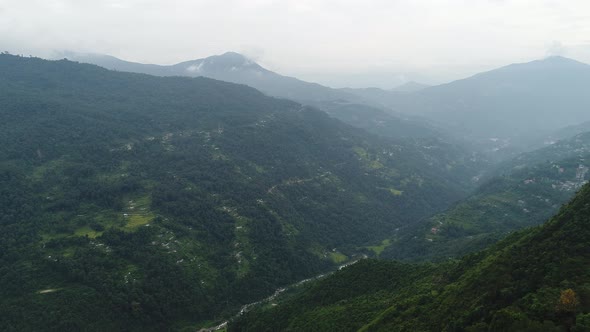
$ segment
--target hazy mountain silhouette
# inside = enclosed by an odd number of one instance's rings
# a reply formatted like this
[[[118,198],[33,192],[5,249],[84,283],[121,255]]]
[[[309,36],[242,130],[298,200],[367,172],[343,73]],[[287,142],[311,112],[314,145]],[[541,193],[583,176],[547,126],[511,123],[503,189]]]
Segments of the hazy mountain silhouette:
[[[188,61],[169,66],[134,63],[122,60],[112,56],[96,54],[81,54],[68,52],[63,55],[70,60],[98,65],[108,69],[120,71],[142,73],[158,76],[182,76],[197,77],[201,76],[234,83],[244,84],[255,88],[269,95],[293,100],[306,104],[318,107],[327,112],[332,116],[350,124],[384,136],[395,137],[438,137],[445,136],[442,129],[436,129],[424,120],[387,112],[379,107],[379,103],[370,99],[372,95],[364,96],[360,93],[353,92],[361,89],[335,89],[318,84],[306,82],[295,78],[281,75],[266,69],[250,59],[238,53],[230,52],[201,59]],[[404,89],[418,88],[417,83],[409,83]],[[375,88],[376,94],[389,92]]]
[[[312,102],[339,99],[358,100],[360,97],[314,83],[305,82],[295,78],[281,75],[268,70],[243,55],[233,52],[228,52],[223,54],[211,56],[206,58],[188,61],[169,66],[134,63],[122,60],[112,56],[96,54],[88,54],[66,53],[66,58],[76,61],[95,64],[113,70],[142,73],[159,76],[184,76],[195,77],[202,76],[230,82],[248,85],[270,95],[295,100],[301,102]]]
[[[455,129],[468,135],[482,138],[507,137],[515,139],[527,139],[544,132],[549,132],[567,126],[590,120],[590,66],[570,59],[556,56],[526,63],[509,65],[498,69],[478,74],[468,78],[437,86],[430,87],[414,93],[402,94],[391,92],[379,94],[380,99],[372,98],[381,104],[392,109],[411,114],[424,116]],[[371,98],[366,92],[362,97]]]
[[[91,63],[110,69],[162,76],[203,76],[251,86],[269,95],[290,99],[320,107],[330,105],[329,111],[331,115],[355,125],[350,119],[371,116],[362,110],[369,106],[380,111],[379,117],[390,117],[391,122],[402,123],[403,114],[431,121],[437,127],[449,132],[454,136],[475,144],[483,150],[492,151],[499,155],[512,155],[531,146],[537,146],[556,130],[590,120],[590,66],[567,58],[556,56],[530,62],[510,65],[445,84],[428,87],[412,82],[392,90],[385,90],[377,88],[353,89],[335,89],[285,76],[269,71],[241,54],[230,52],[223,54],[167,66],[141,64],[124,61],[110,56],[69,54],[68,59]],[[431,132],[422,120],[411,123],[420,127],[417,136],[438,136],[441,130]],[[398,131],[399,125],[392,129],[374,128],[364,125],[363,128],[379,133],[392,132],[394,137],[396,132],[413,133],[413,130]],[[334,106],[346,105],[345,116]]]

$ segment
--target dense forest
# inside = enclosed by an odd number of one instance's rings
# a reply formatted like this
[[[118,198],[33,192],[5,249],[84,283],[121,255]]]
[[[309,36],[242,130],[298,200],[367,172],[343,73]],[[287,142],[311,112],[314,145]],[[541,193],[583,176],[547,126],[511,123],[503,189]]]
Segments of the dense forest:
[[[329,117],[323,112],[289,101],[268,97],[249,87],[203,78],[160,77],[111,71],[68,61],[50,61],[1,54],[0,61],[0,243],[0,329],[4,331],[41,330],[133,330],[194,329],[227,317],[243,304],[268,296],[275,288],[326,271],[390,237],[397,230],[441,210],[467,195],[472,175],[481,171],[469,152],[435,139],[378,137]]]
[[[462,259],[435,264],[430,263],[416,264],[370,260],[365,260],[288,295],[271,304],[246,313],[229,326],[231,331],[440,331],[590,331],[590,251],[588,243],[590,236],[590,185],[585,185],[569,204],[565,205],[555,216],[543,225],[518,232],[485,250]]]
[[[442,260],[480,250],[506,236],[511,232],[526,227],[540,224],[557,212],[560,206],[568,201],[590,178],[590,133],[583,133],[569,139],[565,139],[541,149],[522,154],[499,165],[481,180],[482,183],[472,195],[443,212],[435,215],[398,233],[383,250],[380,257],[407,260]]]

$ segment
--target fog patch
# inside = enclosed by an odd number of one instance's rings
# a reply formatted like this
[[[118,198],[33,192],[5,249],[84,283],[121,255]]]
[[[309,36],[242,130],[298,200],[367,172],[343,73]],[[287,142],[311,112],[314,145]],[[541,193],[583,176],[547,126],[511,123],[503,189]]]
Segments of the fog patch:
[[[547,48],[546,55],[549,56],[565,56],[567,52],[567,47],[564,46],[562,42],[558,41],[553,41]]]
[[[187,71],[192,73],[196,73],[201,72],[201,70],[203,66],[203,62],[198,63],[200,64],[193,64],[186,68]]]

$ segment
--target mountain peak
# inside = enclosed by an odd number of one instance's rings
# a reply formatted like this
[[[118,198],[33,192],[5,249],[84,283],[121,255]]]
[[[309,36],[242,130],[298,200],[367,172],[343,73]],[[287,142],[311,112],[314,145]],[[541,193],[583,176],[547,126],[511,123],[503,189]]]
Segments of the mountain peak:
[[[553,56],[549,56],[541,60],[541,61],[548,62],[579,62],[577,61],[563,56],[555,55],[551,55]]]
[[[194,74],[203,73],[212,73],[242,71],[265,71],[265,69],[247,57],[239,53],[233,52],[227,52],[219,55],[215,55],[200,59],[181,63],[176,65],[177,66],[186,67],[187,71]]]
[[[239,67],[260,67],[258,64],[249,58],[239,53],[230,51],[220,55],[216,55],[203,59],[208,60],[213,64],[213,61],[220,62],[224,64]]]
[[[541,62],[549,64],[559,65],[580,66],[588,66],[588,64],[581,62],[571,58],[569,58],[562,56],[549,56],[539,61]]]
[[[211,57],[216,57],[228,59],[237,60],[250,60],[250,59],[243,55],[239,53],[231,51],[229,51],[220,55],[216,55]]]
[[[548,73],[568,73],[574,75],[579,75],[582,71],[590,69],[588,64],[569,58],[561,56],[550,56],[545,58],[526,62],[512,64],[485,72],[479,73],[464,80],[460,80],[455,82],[472,82],[473,79],[488,79],[492,77],[513,81],[516,80],[533,80],[533,83],[538,83],[537,79],[532,79],[529,75],[545,75]],[[498,81],[491,81],[494,84]]]
[[[572,67],[581,66],[587,67],[589,65],[579,61],[569,58],[562,56],[548,56],[548,57],[538,60],[527,63],[525,65],[529,64],[545,66],[568,66]]]

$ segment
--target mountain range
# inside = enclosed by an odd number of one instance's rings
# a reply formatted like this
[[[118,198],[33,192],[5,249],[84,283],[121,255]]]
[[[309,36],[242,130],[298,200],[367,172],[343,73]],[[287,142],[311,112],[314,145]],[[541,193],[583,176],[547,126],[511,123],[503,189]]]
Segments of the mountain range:
[[[566,126],[573,125],[590,120],[590,115],[587,111],[590,104],[590,66],[570,59],[556,56],[541,60],[507,66],[457,81],[421,90],[404,98],[392,97],[388,105],[395,109],[429,118],[480,138],[505,138],[525,140],[536,136],[535,132],[550,132]]]
[[[63,60],[52,61],[1,54],[0,59],[0,141],[0,330],[85,330],[90,331],[192,329],[235,312],[241,305],[267,296],[280,286],[324,272],[359,256],[361,248],[379,243],[399,229],[444,209],[467,195],[481,166],[470,152],[436,139],[397,139],[375,135],[348,125],[316,109],[286,100],[269,97],[250,87],[205,78],[163,77],[106,70],[97,66]]]
[[[251,86],[269,95],[293,100],[305,103],[311,103],[320,101],[344,99],[351,101],[360,99],[355,95],[320,85],[299,80],[295,78],[281,75],[266,69],[243,55],[233,52],[228,52],[220,55],[216,55],[201,59],[187,61],[168,66],[144,64],[125,61],[108,55],[92,54],[64,53],[65,57],[73,61],[95,64],[108,69],[127,72],[143,73],[158,76],[173,76],[206,77]]]
[[[167,66],[147,65],[128,62],[110,56],[98,55],[68,55],[72,60],[91,63],[115,70],[146,73],[154,75],[204,76],[251,86],[269,95],[290,99],[322,108],[327,104],[332,105],[332,116],[338,117],[340,113],[335,105],[348,104],[348,113],[354,108],[356,117],[372,118],[361,109],[367,106],[378,109],[380,117],[387,117],[397,122],[407,122],[420,127],[420,135],[440,136],[441,131],[431,132],[428,128],[435,127],[443,130],[448,136],[471,145],[477,150],[490,152],[505,158],[530,149],[545,138],[566,127],[590,120],[590,113],[586,111],[590,106],[590,66],[567,58],[556,56],[530,62],[510,65],[445,84],[430,87],[414,84],[395,90],[385,90],[376,88],[358,89],[335,89],[277,74],[264,68],[240,54],[229,52],[224,54]]]
[[[92,54],[64,53],[65,57],[74,61],[95,64],[108,69],[126,72],[143,73],[158,76],[171,76],[206,77],[250,86],[272,96],[294,100],[298,102],[320,108],[334,117],[354,126],[362,128],[375,133],[397,138],[409,138],[440,137],[444,136],[440,130],[423,119],[406,115],[392,113],[375,106],[373,102],[366,100],[361,96],[343,89],[333,89],[319,84],[306,82],[295,78],[281,75],[266,69],[244,56],[234,52],[229,52],[197,60],[188,61],[169,66],[164,66],[129,62],[108,55]],[[399,89],[406,91],[417,90],[422,86],[417,83],[410,82],[407,86],[400,86]],[[399,130],[412,127],[412,130]]]
[[[102,55],[70,56],[78,62],[92,62],[107,68],[67,60],[51,61],[0,54],[0,323],[0,330],[103,331],[193,330],[229,320],[229,330],[354,330],[479,331],[483,330],[584,331],[590,327],[587,248],[590,190],[587,184],[590,143],[588,105],[588,65],[559,57],[512,65],[439,86],[408,85],[397,89],[334,89],[273,73],[239,54],[230,53],[168,66],[137,64]],[[432,262],[414,263],[368,260],[367,256]],[[544,226],[522,229],[539,224],[555,214]]]

